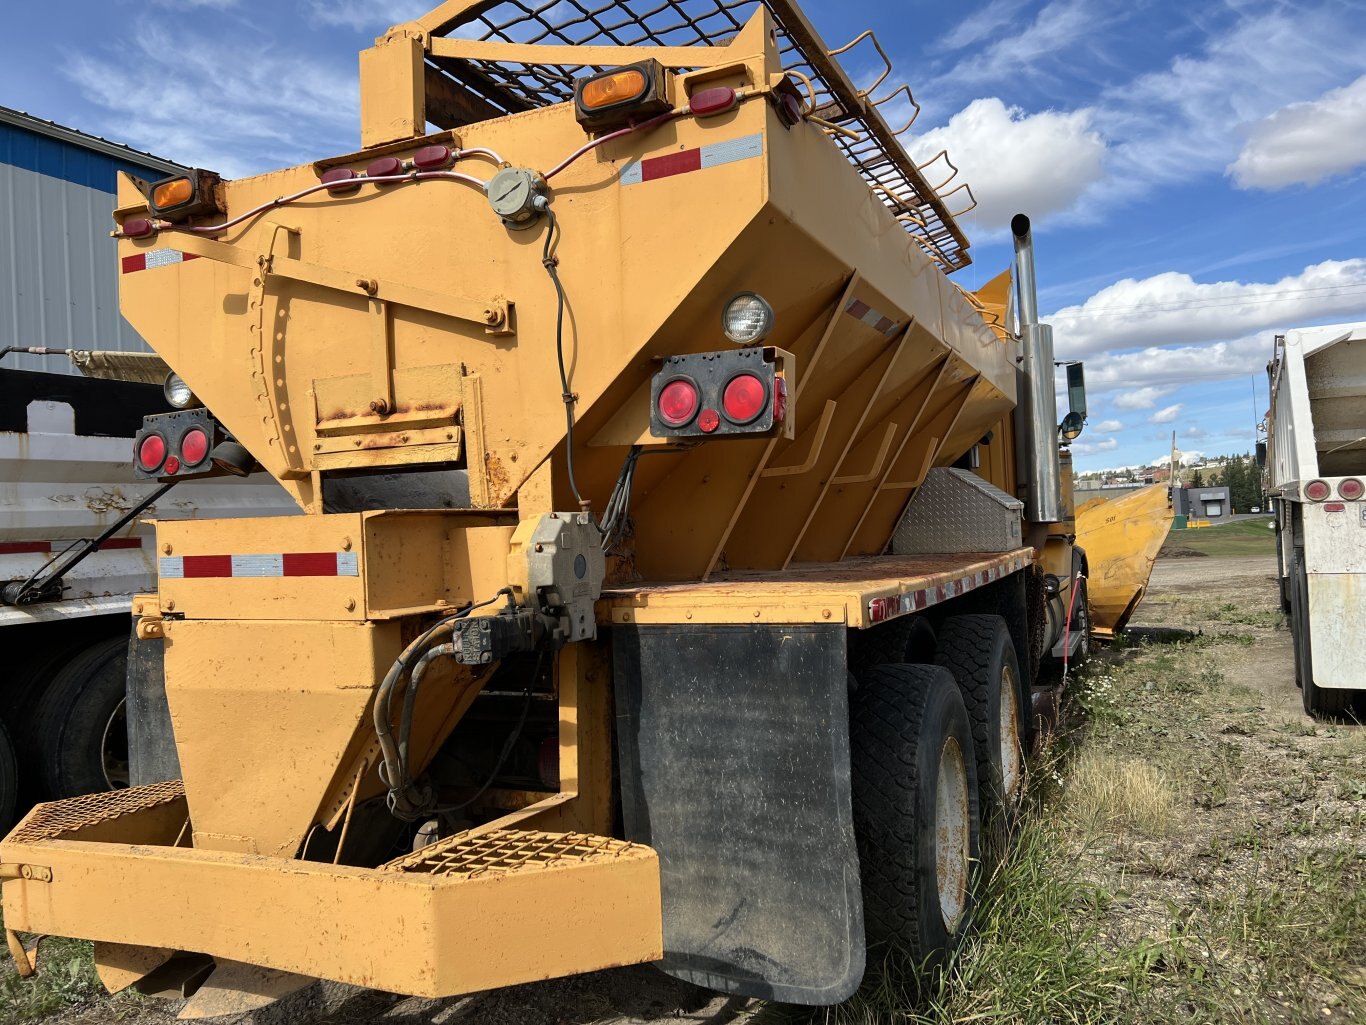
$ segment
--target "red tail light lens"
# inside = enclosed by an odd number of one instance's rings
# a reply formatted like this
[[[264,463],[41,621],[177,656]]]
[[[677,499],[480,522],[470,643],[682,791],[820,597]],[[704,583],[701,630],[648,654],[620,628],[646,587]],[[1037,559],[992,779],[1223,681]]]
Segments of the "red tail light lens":
[[[1353,478],[1347,478],[1340,482],[1337,489],[1340,497],[1347,500],[1356,500],[1361,498],[1366,488],[1360,480]]]
[[[166,457],[166,445],[164,439],[158,434],[149,434],[138,444],[137,453],[137,459],[140,466],[144,471],[152,471],[161,466]]]
[[[453,163],[454,157],[450,149],[443,145],[431,145],[418,149],[413,157],[413,164],[415,169],[422,172],[430,172],[442,170],[449,166]]]
[[[678,426],[688,423],[696,413],[700,400],[699,391],[692,381],[680,378],[668,383],[661,389],[658,400],[658,410],[661,418],[671,426]]]
[[[338,194],[358,190],[362,184],[356,171],[342,166],[325,171],[320,177],[320,181],[327,186],[328,192]]]
[[[181,460],[173,455],[166,459],[163,469],[165,474],[169,475],[173,475],[179,472],[181,468]]]
[[[1328,498],[1331,492],[1329,485],[1325,481],[1316,479],[1311,481],[1304,486],[1303,493],[1305,498],[1313,502],[1321,502]]]
[[[785,378],[777,376],[774,381],[774,410],[773,417],[775,422],[783,422],[786,416],[787,396],[787,390]]]
[[[731,379],[725,386],[722,405],[728,419],[737,424],[745,424],[753,421],[765,410],[767,401],[766,386],[755,375],[743,373]]]
[[[209,455],[209,440],[207,434],[200,428],[191,428],[185,432],[180,441],[180,455],[186,466],[193,466],[199,464]]]

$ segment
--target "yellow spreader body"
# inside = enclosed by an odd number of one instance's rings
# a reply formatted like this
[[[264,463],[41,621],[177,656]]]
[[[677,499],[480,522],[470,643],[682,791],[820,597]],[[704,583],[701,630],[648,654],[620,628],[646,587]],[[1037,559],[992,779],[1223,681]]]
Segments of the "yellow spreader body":
[[[1172,527],[1173,511],[1168,485],[1160,484],[1139,489],[1114,500],[1095,499],[1081,506],[1076,513],[1077,544],[1086,551],[1088,559],[1087,590],[1093,631],[1099,638],[1108,639],[1124,628],[1146,592],[1155,560]]]

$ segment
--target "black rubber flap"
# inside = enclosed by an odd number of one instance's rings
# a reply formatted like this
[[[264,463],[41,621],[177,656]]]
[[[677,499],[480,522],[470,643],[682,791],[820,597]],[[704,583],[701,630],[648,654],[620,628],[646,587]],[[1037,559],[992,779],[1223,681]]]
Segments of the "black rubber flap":
[[[653,846],[661,860],[665,957],[660,966],[675,977],[724,992],[813,1005],[833,1004],[849,997],[862,979],[865,956],[859,873],[852,823],[844,628],[833,626],[669,626],[614,627],[614,662],[624,819],[628,838]]]

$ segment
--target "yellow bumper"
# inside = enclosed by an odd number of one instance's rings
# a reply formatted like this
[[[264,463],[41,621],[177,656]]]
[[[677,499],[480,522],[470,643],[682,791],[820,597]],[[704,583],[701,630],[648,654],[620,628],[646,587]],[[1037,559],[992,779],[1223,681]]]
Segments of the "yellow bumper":
[[[0,846],[0,860],[7,868],[2,893],[7,929],[198,953],[412,996],[448,996],[662,958],[662,936],[658,858],[649,847],[600,836],[507,829],[461,834],[372,870],[174,846],[187,819],[183,788],[175,782],[38,805]]]

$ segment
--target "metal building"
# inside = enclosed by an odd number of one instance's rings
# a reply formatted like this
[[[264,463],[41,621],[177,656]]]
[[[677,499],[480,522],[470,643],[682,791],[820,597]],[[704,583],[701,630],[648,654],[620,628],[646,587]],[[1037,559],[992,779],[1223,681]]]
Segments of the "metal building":
[[[145,178],[160,179],[184,169],[170,161],[0,106],[0,276],[0,345],[43,346],[148,351],[119,311],[116,243],[110,236],[118,170]],[[12,353],[4,359],[6,368],[75,373],[66,361]]]

